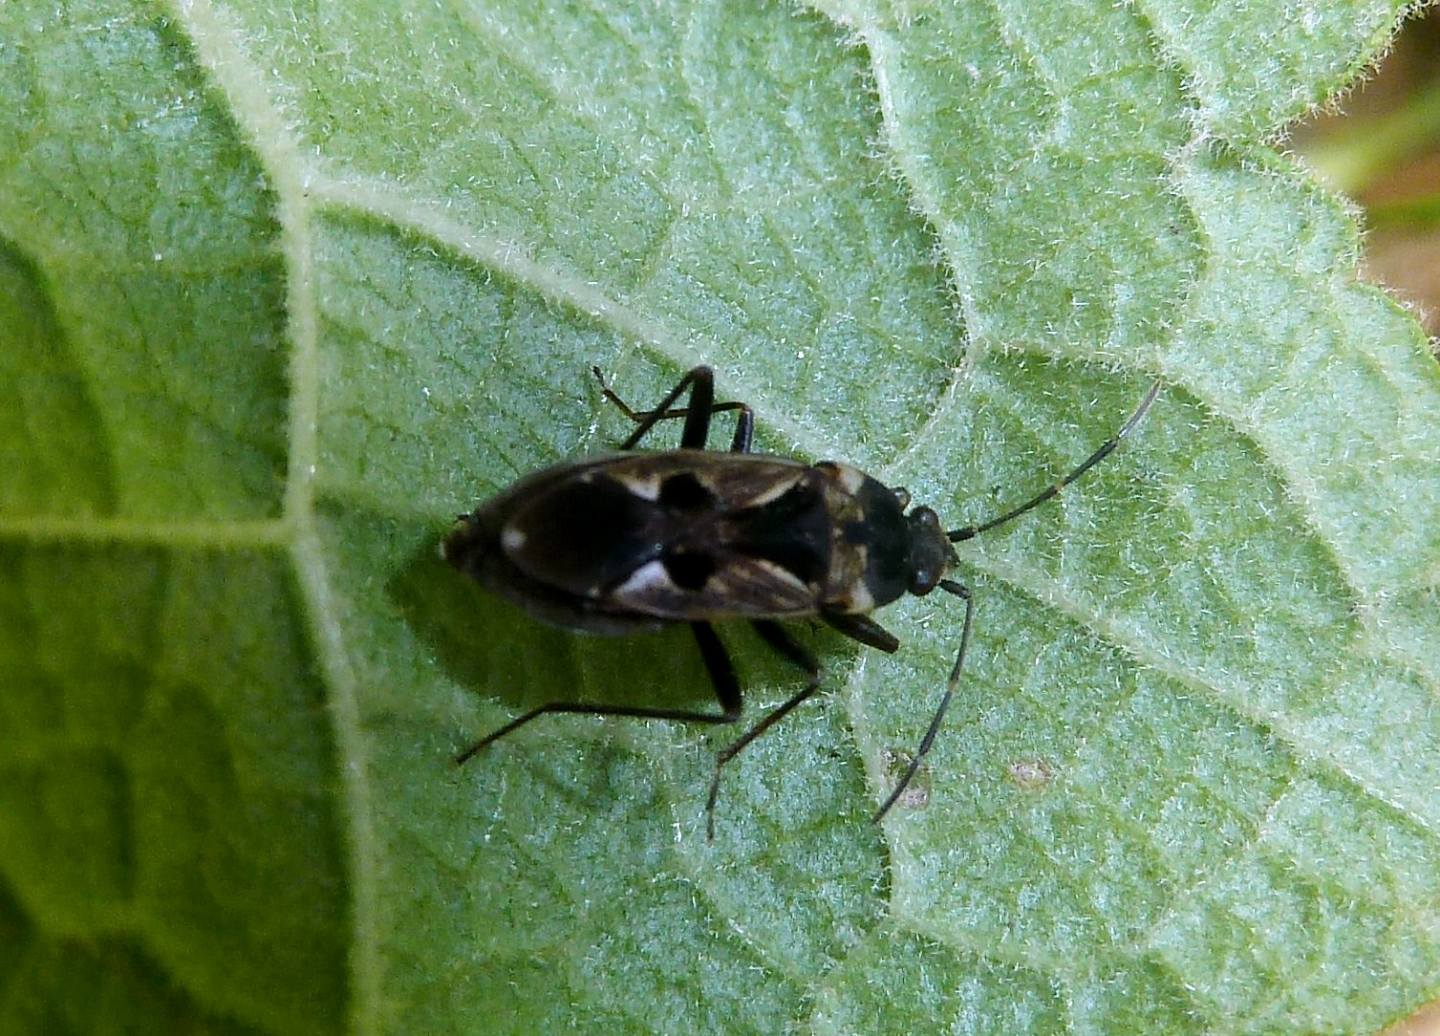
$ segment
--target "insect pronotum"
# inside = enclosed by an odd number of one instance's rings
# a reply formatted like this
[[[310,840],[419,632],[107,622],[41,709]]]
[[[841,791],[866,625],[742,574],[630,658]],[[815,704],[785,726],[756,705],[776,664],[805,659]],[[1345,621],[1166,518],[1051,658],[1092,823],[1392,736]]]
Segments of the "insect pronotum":
[[[614,453],[560,464],[529,475],[459,519],[441,551],[452,565],[544,622],[593,633],[624,634],[684,623],[690,626],[719,702],[719,713],[558,700],[529,710],[470,746],[456,758],[461,765],[492,743],[546,713],[577,713],[719,724],[739,721],[743,696],[731,660],[712,623],[746,619],[767,645],[806,673],[805,686],[718,752],[705,807],[707,838],[713,839],[715,807],[723,769],[730,759],[818,690],[822,670],[812,653],[793,638],[780,621],[814,617],[867,646],[894,653],[900,642],[868,614],[908,593],[923,596],[938,588],[964,602],[964,614],[955,659],[932,719],[903,774],[872,816],[880,821],[909,786],[934,741],[961,675],[972,632],[975,600],[968,586],[947,576],[958,561],[951,545],[1000,527],[1049,500],[1109,455],[1140,421],[1161,389],[1157,380],[1118,431],[1059,481],[989,521],[946,531],[932,508],[911,505],[907,490],[887,487],[851,465],[751,454],[754,416],[746,403],[714,401],[712,370],[696,366],[651,411],[635,412],[606,385],[598,368],[593,369],[605,397],[638,426]],[[658,422],[683,418],[679,450],[631,452]],[[739,411],[729,452],[706,449],[713,414]],[[671,407],[689,389],[687,406]]]

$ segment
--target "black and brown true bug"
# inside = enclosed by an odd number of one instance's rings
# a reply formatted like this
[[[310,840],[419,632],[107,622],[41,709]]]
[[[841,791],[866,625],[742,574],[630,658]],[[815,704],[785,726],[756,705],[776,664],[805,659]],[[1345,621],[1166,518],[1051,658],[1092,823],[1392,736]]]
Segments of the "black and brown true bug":
[[[900,642],[867,614],[905,595],[942,590],[963,600],[965,608],[957,653],[939,704],[903,775],[872,817],[880,821],[908,787],[932,745],[957,684],[970,640],[975,605],[970,589],[946,575],[959,562],[951,545],[1005,524],[1052,498],[1112,452],[1140,421],[1161,389],[1157,380],[1119,431],[1069,473],[1027,501],[988,521],[946,532],[932,508],[910,505],[910,496],[844,464],[751,454],[754,417],[748,404],[714,401],[712,370],[702,365],[687,373],[653,410],[637,413],[607,387],[598,368],[592,368],[605,397],[638,425],[615,453],[549,467],[524,478],[464,516],[443,543],[442,554],[453,566],[544,622],[576,630],[613,635],[689,624],[721,707],[720,713],[560,701],[534,708],[478,741],[456,758],[461,765],[491,743],[546,713],[584,713],[718,724],[736,722],[742,714],[742,694],[731,660],[711,623],[744,618],[770,647],[808,673],[806,685],[718,753],[706,805],[707,837],[713,839],[715,807],[723,766],[818,689],[822,672],[816,658],[781,626],[779,621],[816,617],[856,641],[886,652],[896,651]],[[679,450],[629,453],[660,420],[684,419]],[[729,452],[705,449],[713,414],[739,411]],[[670,409],[688,388],[688,406]]]

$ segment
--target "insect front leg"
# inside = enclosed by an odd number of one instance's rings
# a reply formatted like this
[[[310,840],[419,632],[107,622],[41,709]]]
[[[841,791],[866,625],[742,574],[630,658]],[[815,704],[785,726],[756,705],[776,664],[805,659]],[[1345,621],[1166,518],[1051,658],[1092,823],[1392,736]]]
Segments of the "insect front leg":
[[[633,448],[650,429],[661,420],[684,418],[686,422],[681,441],[681,448],[702,449],[706,447],[711,416],[716,413],[737,410],[739,414],[730,452],[750,453],[753,434],[753,412],[748,405],[737,401],[713,402],[713,371],[707,366],[694,367],[654,410],[639,412],[634,410],[608,386],[598,366],[592,366],[592,372],[599,381],[603,395],[628,418],[641,426],[618,448],[624,450]],[[682,394],[687,386],[692,389],[688,407],[669,409],[670,405]]]
[[[800,691],[770,712],[738,739],[717,753],[715,770],[706,803],[707,840],[714,841],[714,813],[723,767],[752,742],[797,706],[813,695],[818,688],[821,675],[820,666],[811,653],[794,640],[781,626],[772,621],[756,621],[751,624],[768,645],[808,673],[807,683]]]
[[[456,757],[456,765],[463,765],[487,746],[543,715],[551,713],[585,714],[715,724],[733,723],[741,716],[742,702],[738,682],[727,652],[708,623],[691,623],[701,654],[715,687],[722,709],[720,714],[683,710],[577,702],[553,702],[534,708],[478,741]]]
[[[931,722],[905,772],[889,795],[872,817],[872,822],[880,822],[910,784],[932,746],[945,714],[950,704],[961,673],[971,634],[974,606],[972,591],[964,585],[949,579],[942,579],[937,585],[941,589],[963,600],[965,607],[960,643],[955,661],[946,683],[946,688],[932,718]]]

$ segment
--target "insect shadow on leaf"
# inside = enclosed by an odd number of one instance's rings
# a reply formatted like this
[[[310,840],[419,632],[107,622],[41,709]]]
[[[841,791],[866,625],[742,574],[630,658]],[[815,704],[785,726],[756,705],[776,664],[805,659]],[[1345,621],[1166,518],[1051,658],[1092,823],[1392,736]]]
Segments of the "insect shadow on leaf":
[[[937,588],[961,600],[964,610],[955,659],[927,730],[898,780],[872,816],[878,823],[905,793],[935,741],[961,675],[972,633],[975,605],[971,589],[947,575],[959,563],[952,545],[1005,525],[1049,500],[1108,456],[1142,419],[1162,387],[1157,380],[1117,432],[1060,480],[989,521],[945,531],[935,512],[851,466],[830,460],[816,463],[752,453],[753,411],[741,401],[715,402],[712,370],[702,365],[689,371],[651,411],[636,412],[607,386],[596,367],[603,395],[637,426],[615,453],[550,467],[531,474],[460,518],[441,548],[447,562],[545,623],[615,636],[688,623],[718,700],[719,712],[555,700],[531,709],[470,746],[456,758],[462,765],[492,743],[547,713],[573,713],[728,725],[742,717],[742,691],[729,655],[713,623],[745,619],[770,648],[805,674],[803,687],[718,752],[705,807],[707,839],[713,839],[715,810],[724,766],[816,691],[823,675],[818,661],[780,623],[815,616],[841,633],[880,651],[895,652],[900,642],[868,614],[908,593],[923,597]],[[683,419],[679,450],[632,452],[657,423]],[[706,448],[713,415],[738,411],[734,435],[727,453]],[[673,406],[689,390],[685,407]]]

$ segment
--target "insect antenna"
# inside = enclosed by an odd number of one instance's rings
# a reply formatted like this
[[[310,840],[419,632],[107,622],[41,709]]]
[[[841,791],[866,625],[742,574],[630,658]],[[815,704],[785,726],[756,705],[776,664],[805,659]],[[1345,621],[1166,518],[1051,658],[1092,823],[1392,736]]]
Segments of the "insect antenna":
[[[961,542],[1008,523],[1058,495],[1066,487],[1081,477],[1093,467],[1107,457],[1136,426],[1144,416],[1156,398],[1163,384],[1157,379],[1150,387],[1137,407],[1116,433],[1076,467],[1063,477],[1032,498],[997,517],[983,523],[948,531],[946,535],[950,542]]]
[[[945,690],[919,746],[911,757],[908,767],[885,800],[872,816],[872,823],[879,823],[910,785],[933,744],[958,685],[971,637],[974,613],[974,600],[972,591],[964,585],[949,579],[941,579],[937,585],[941,589],[961,599],[965,608],[961,638],[956,658],[947,680]]]
[[[909,786],[931,748],[955,693],[963,668],[971,637],[975,606],[972,590],[960,583],[949,579],[940,579],[938,588],[962,599],[965,609],[960,644],[941,699],[925,733],[907,768],[871,819],[875,822],[881,821]],[[1051,499],[1114,451],[1122,440],[1135,428],[1158,396],[1162,383],[1157,379],[1150,387],[1134,411],[1115,434],[1065,476],[1029,500],[989,521],[945,532],[949,542],[960,542],[1007,523]]]

